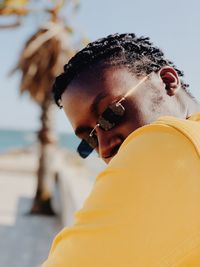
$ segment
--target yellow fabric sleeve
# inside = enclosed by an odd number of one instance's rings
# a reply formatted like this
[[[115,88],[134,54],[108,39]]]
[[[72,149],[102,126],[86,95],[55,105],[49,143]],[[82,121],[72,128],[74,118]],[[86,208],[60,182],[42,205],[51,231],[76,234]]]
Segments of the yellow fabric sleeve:
[[[76,213],[76,222],[72,227],[64,229],[54,240],[49,257],[42,267],[187,267],[200,267],[200,157],[197,147],[187,135],[171,126],[167,125],[162,122],[143,127],[133,133],[125,140],[118,153],[103,172],[97,178],[93,190],[80,211]]]

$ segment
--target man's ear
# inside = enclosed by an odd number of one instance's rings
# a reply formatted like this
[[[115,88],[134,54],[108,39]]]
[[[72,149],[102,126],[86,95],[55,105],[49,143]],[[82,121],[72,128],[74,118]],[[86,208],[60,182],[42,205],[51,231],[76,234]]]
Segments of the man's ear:
[[[168,95],[171,96],[175,95],[177,91],[180,87],[180,80],[178,74],[174,68],[169,66],[163,66],[159,72],[160,76],[160,77],[165,85],[165,88]]]

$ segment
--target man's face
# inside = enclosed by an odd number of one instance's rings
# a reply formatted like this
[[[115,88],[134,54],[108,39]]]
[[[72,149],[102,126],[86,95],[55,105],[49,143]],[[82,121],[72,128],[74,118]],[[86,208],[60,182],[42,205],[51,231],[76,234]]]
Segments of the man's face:
[[[120,100],[129,90],[137,85],[143,77],[137,77],[124,68],[108,67],[103,69],[97,68],[83,72],[68,85],[67,89],[62,95],[62,103],[64,110],[72,125],[76,134],[82,139],[88,136],[97,123],[99,117],[103,112],[112,102]],[[154,73],[150,75],[149,79],[142,84],[130,95],[122,103],[125,108],[125,115],[121,123],[108,131],[105,131],[98,127],[96,127],[96,133],[98,141],[98,146],[96,147],[96,151],[107,164],[117,152],[119,148],[128,135],[138,128],[154,121],[161,115],[170,115],[168,108],[168,101],[169,97],[166,93],[165,86],[158,74]]]

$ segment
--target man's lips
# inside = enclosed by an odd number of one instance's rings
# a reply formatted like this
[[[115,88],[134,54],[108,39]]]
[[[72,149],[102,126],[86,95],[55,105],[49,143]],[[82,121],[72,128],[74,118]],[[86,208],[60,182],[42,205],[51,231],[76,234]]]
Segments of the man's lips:
[[[106,159],[110,158],[117,154],[118,151],[121,145],[120,143],[119,145],[118,145],[113,148],[108,156],[105,156],[102,158]]]

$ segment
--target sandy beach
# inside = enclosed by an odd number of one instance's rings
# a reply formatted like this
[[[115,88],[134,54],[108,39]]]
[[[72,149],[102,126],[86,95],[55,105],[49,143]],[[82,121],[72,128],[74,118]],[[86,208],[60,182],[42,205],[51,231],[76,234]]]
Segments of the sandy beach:
[[[82,206],[91,189],[96,176],[99,171],[104,168],[104,164],[100,162],[99,158],[94,158],[86,160],[79,159],[78,155],[64,150],[59,150],[56,158],[56,162],[59,173],[59,179],[54,191],[53,202],[53,206],[56,211],[57,215],[53,217],[33,215],[28,215],[35,192],[36,186],[36,174],[38,163],[38,150],[35,148],[29,148],[11,151],[0,155],[0,240],[0,266],[19,267],[37,267],[46,259],[52,241],[55,236],[63,227],[68,226],[73,223],[73,213]]]

